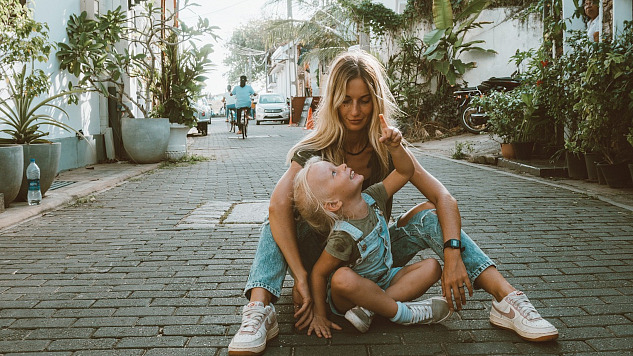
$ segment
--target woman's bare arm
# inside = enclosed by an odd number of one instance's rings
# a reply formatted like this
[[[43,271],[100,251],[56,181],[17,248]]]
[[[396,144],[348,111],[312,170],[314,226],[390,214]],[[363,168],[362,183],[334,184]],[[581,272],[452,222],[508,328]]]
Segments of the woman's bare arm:
[[[410,181],[429,201],[435,205],[438,218],[442,230],[444,242],[450,239],[460,239],[461,227],[461,218],[458,207],[457,202],[444,186],[444,185],[424,169],[413,155],[409,151],[414,163],[415,171]],[[442,287],[443,293],[449,302],[449,305],[452,311],[454,307],[452,300],[454,299],[458,310],[460,310],[462,305],[466,303],[465,289],[458,289],[464,285],[468,288],[470,297],[473,293],[473,289],[467,274],[459,249],[444,249],[444,268],[442,274]]]

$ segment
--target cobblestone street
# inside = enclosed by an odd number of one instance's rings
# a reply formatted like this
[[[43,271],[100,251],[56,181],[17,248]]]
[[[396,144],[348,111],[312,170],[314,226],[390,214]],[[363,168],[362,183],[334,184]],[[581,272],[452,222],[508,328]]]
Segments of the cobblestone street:
[[[190,153],[210,158],[197,164],[157,169],[98,194],[92,202],[72,204],[0,231],[0,355],[226,355],[229,341],[238,328],[245,299],[241,296],[257,243],[266,203],[277,181],[286,169],[285,154],[308,131],[287,125],[251,124],[246,141],[227,131],[223,119],[213,119],[208,136],[191,137]],[[560,336],[556,342],[537,344],[527,343],[510,331],[495,328],[488,322],[491,296],[478,290],[462,311],[441,325],[403,327],[378,318],[366,334],[360,334],[343,319],[334,319],[345,329],[328,341],[294,330],[290,299],[292,280],[287,276],[283,296],[276,306],[280,322],[280,336],[269,343],[266,355],[486,355],[549,354],[554,355],[633,354],[633,212],[584,195],[497,170],[425,155],[416,149],[415,154],[425,168],[445,184],[459,202],[463,228],[498,265],[500,272],[516,287],[524,291],[542,315],[559,328]],[[394,198],[394,216],[424,199],[410,183]],[[439,284],[434,285],[427,295],[440,295]],[[414,259],[436,256],[425,251]]]

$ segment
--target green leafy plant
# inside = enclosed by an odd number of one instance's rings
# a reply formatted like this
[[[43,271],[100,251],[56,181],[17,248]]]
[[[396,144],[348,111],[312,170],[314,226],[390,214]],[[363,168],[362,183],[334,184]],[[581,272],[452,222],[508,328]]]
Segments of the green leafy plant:
[[[533,100],[533,88],[527,86],[523,86],[507,92],[495,91],[486,96],[472,98],[472,105],[481,106],[483,110],[488,113],[488,120],[489,132],[493,138],[496,134],[504,143],[521,142],[530,142],[535,140],[535,134],[539,125],[539,118],[535,113],[535,106]]]
[[[631,131],[633,112],[633,22],[626,22],[622,32],[615,40],[596,43],[591,43],[585,71],[581,73],[579,83],[571,88],[577,100],[573,108],[584,118],[579,122],[578,139],[587,151],[596,151],[602,153],[608,163],[614,163],[633,157],[633,151],[627,140],[627,136]]]
[[[192,42],[187,50],[183,51],[178,48],[177,33],[172,33],[166,43],[164,51],[165,55],[162,72],[157,83],[150,86],[153,96],[159,99],[152,112],[152,116],[169,118],[170,122],[182,124],[192,127],[196,124],[193,105],[196,98],[201,94],[206,77],[202,75],[212,63],[208,57],[213,48],[208,44],[199,48]]]
[[[458,78],[462,76],[467,69],[474,67],[474,62],[465,63],[458,57],[463,53],[473,50],[490,53],[497,53],[490,49],[485,49],[477,45],[486,41],[478,40],[464,42],[466,34],[474,28],[479,28],[492,22],[475,22],[483,10],[490,4],[490,0],[473,0],[454,18],[450,0],[433,0],[433,20],[436,28],[424,35],[424,42],[428,47],[424,53],[424,55],[438,71],[443,75],[450,85],[455,85]]]
[[[36,101],[40,93],[30,89],[36,86],[41,88],[46,87],[45,83],[48,83],[48,78],[42,73],[28,75],[26,66],[23,66],[22,71],[18,73],[13,72],[10,77],[6,77],[7,89],[9,93],[9,97],[0,101],[0,113],[4,114],[0,118],[0,122],[9,127],[0,131],[9,135],[10,139],[0,139],[0,143],[10,143],[23,144],[49,142],[41,138],[48,136],[49,132],[42,131],[41,126],[46,125],[57,127],[80,134],[75,129],[46,113],[38,113],[39,109],[48,108],[59,111],[68,117],[67,112],[59,106],[51,103],[57,99],[80,92],[80,90],[66,91],[45,98],[40,101]],[[34,82],[38,84],[29,85]]]
[[[132,18],[128,19],[125,12],[119,7],[102,15],[97,15],[94,20],[88,18],[85,12],[79,15],[71,15],[67,25],[68,43],[58,43],[59,50],[56,55],[60,61],[60,69],[66,70],[79,78],[77,85],[99,92],[104,96],[115,99],[127,116],[134,117],[134,108],[138,108],[144,117],[149,117],[153,109],[164,110],[155,106],[169,106],[164,95],[175,100],[187,91],[180,87],[182,77],[192,77],[198,82],[203,79],[202,74],[210,68],[207,57],[211,52],[211,44],[192,49],[195,60],[191,63],[189,54],[179,55],[172,52],[182,50],[183,44],[190,42],[205,34],[217,39],[213,31],[218,28],[210,25],[208,19],[199,19],[195,26],[190,27],[178,19],[178,12],[165,12],[151,2],[145,2],[143,9]],[[126,77],[137,81],[141,88],[137,93],[128,93],[126,85]],[[194,5],[187,0],[180,6],[180,11]],[[180,123],[183,117],[176,115],[170,118]],[[113,92],[108,90],[109,85],[117,89]],[[178,91],[174,96],[170,90],[174,88]],[[171,51],[171,59],[167,59],[167,52]],[[126,26],[128,20],[135,26]],[[179,62],[177,67],[170,60]],[[191,75],[190,71],[196,71],[196,75]],[[190,123],[188,116],[185,123]]]
[[[80,90],[64,91],[52,96],[47,96],[50,86],[50,81],[48,76],[43,70],[35,68],[35,62],[46,62],[53,46],[48,39],[48,28],[46,24],[35,21],[32,16],[32,11],[28,6],[24,6],[15,0],[5,0],[0,8],[0,75],[5,79],[7,97],[0,99],[0,123],[1,131],[11,137],[0,139],[0,143],[13,143],[22,144],[47,142],[44,138],[50,134],[44,131],[43,125],[48,125],[79,133],[69,125],[52,116],[51,111],[57,111],[68,117],[67,112],[53,102],[66,96],[69,102],[78,102],[75,96]],[[42,109],[49,109],[48,113],[43,113]]]
[[[468,141],[464,141],[464,142],[459,141],[454,143],[454,148],[451,153],[451,158],[456,159],[464,159],[474,151],[474,148],[472,143]]]
[[[215,157],[211,158],[193,154],[195,155],[187,155],[180,159],[176,160],[172,160],[162,161],[158,167],[160,169],[171,169],[173,168],[187,166],[215,159]]]

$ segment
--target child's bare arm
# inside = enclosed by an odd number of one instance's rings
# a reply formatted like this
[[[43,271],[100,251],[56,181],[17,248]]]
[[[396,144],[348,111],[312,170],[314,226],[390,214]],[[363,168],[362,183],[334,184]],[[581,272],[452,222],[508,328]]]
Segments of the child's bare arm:
[[[339,267],[342,261],[336,258],[324,250],[314,266],[310,276],[311,284],[312,297],[314,301],[314,316],[312,321],[308,330],[308,336],[314,331],[318,337],[331,338],[331,328],[341,330],[341,327],[327,319],[327,312],[328,308],[326,299],[327,297],[327,278],[335,269]]]
[[[391,155],[395,168],[383,181],[383,184],[388,195],[389,198],[405,185],[414,174],[415,168],[411,157],[407,151],[402,145],[402,135],[399,130],[389,126],[381,113],[380,116],[382,135],[379,141],[385,144]]]

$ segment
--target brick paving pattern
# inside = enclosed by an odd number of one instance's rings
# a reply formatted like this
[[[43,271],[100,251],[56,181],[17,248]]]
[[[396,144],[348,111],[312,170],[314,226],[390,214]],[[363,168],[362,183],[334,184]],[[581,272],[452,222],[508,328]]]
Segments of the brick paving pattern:
[[[285,172],[285,153],[307,131],[282,125],[251,125],[246,141],[227,131],[223,121],[214,120],[207,137],[192,137],[191,153],[211,158],[190,166],[158,169],[94,196],[95,202],[70,205],[0,232],[0,355],[226,355],[229,340],[239,327],[241,306],[246,302],[241,295],[257,243],[259,224],[223,222],[234,203],[267,200],[278,178]],[[328,341],[293,330],[290,297],[291,280],[288,276],[279,304],[280,336],[269,343],[266,355],[458,355],[549,354],[554,355],[633,354],[633,212],[575,193],[493,170],[474,167],[416,153],[417,157],[458,199],[465,229],[498,264],[501,272],[516,287],[526,292],[542,315],[560,329],[560,339],[555,342],[540,344],[526,343],[511,332],[492,327],[487,320],[491,297],[479,290],[461,312],[440,326],[401,327],[379,318],[363,336],[342,319],[335,319],[345,328]],[[397,215],[423,198],[410,184],[395,196],[394,211]],[[191,227],[191,217],[208,215],[212,223]],[[422,251],[415,259],[432,256],[430,251]],[[439,285],[435,285],[428,294],[440,294]]]

